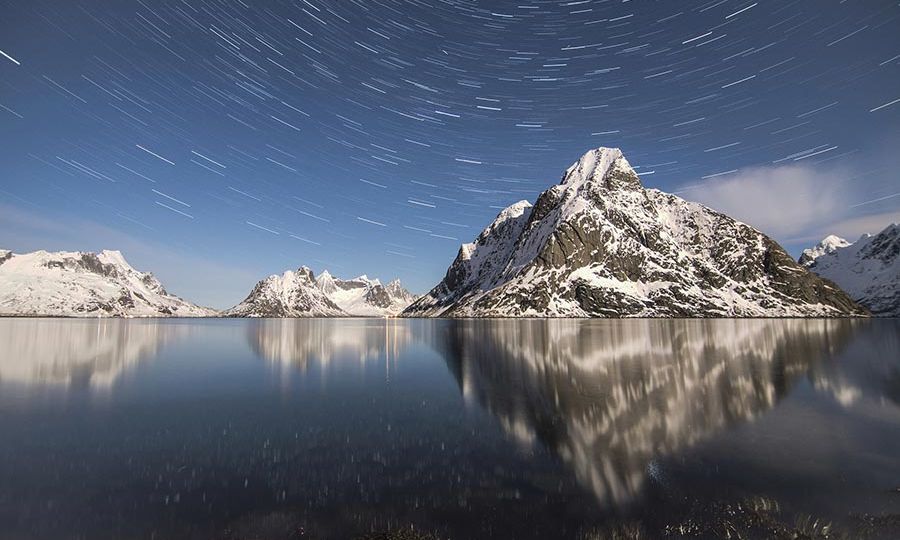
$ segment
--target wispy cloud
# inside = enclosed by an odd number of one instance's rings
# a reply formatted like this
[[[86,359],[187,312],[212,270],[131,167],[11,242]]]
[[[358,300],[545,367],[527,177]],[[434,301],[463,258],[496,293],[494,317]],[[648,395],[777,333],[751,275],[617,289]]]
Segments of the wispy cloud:
[[[865,232],[876,233],[890,223],[900,220],[900,210],[896,201],[886,198],[879,204],[860,204],[872,198],[864,182],[854,177],[852,171],[798,164],[789,164],[745,169],[682,188],[679,194],[690,200],[695,200],[747,223],[772,236],[785,245],[800,246],[816,242],[831,233],[853,240]]]

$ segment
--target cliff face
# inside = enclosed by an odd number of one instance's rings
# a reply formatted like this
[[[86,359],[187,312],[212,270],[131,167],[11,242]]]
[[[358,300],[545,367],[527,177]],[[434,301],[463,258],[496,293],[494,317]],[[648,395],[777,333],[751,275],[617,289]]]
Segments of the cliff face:
[[[407,316],[492,317],[688,317],[833,316],[862,315],[866,313],[838,287],[801,267],[773,240],[749,226],[699,204],[644,187],[619,149],[600,148],[587,153],[567,170],[561,182],[541,194],[533,206],[523,200],[507,208],[472,243],[463,245],[442,282],[404,311]]]

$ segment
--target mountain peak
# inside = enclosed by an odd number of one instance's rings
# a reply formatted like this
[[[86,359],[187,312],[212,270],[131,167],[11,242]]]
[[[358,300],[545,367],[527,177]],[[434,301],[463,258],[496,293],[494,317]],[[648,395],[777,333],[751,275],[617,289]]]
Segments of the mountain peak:
[[[310,282],[314,282],[315,280],[314,273],[310,267],[303,265],[296,271],[296,275],[301,278],[305,279]]]
[[[496,224],[521,215],[528,209],[532,207],[532,204],[526,200],[521,200],[505,208],[498,214],[493,223]]]
[[[315,278],[315,283],[318,288],[327,295],[332,294],[337,289],[336,280],[332,274],[326,269]]]
[[[851,243],[844,239],[835,235],[829,235],[812,248],[804,249],[798,261],[801,265],[808,266],[812,265],[816,259],[824,255],[832,253],[839,249],[849,246]]]
[[[126,260],[120,250],[104,250],[99,253],[98,259],[107,264],[113,264],[118,266],[129,267],[130,269],[130,264]]]
[[[803,269],[774,241],[753,228],[703,206],[669,194],[644,189],[636,173],[618,148],[597,148],[586,153],[565,171],[562,181],[540,194],[532,208],[522,204],[507,209],[470,244],[464,244],[441,283],[406,309],[406,315],[466,317],[573,317],[596,316],[618,317],[803,316],[830,316],[865,313],[846,294]]]
[[[346,281],[334,276],[326,269],[316,276],[308,266],[301,266],[298,270],[285,272],[282,276],[274,275],[259,282],[243,302],[224,313],[228,316],[245,317],[323,317],[350,316],[377,316],[396,315],[416,299],[397,282],[383,288],[379,280],[364,275]]]
[[[386,285],[386,288],[402,288],[402,283],[400,279],[396,278],[392,280]]]
[[[151,273],[138,271],[129,265],[119,251],[106,250],[99,252],[49,252],[42,250],[18,255],[0,252],[0,313],[18,315],[148,317],[173,316],[214,316],[214,311],[193,304],[168,293]]]
[[[848,241],[844,239],[835,235],[827,235],[820,243],[820,245],[826,247],[830,247],[839,245],[848,243],[846,242]]]
[[[804,250],[799,262],[813,272],[835,283],[845,291],[856,301],[870,310],[874,315],[900,317],[900,225],[891,224],[876,234],[863,234],[857,242],[850,243],[831,235],[814,247]]]
[[[588,183],[595,183],[606,189],[615,189],[626,188],[631,189],[642,188],[639,179],[619,148],[600,147],[587,152],[576,162],[567,169],[560,184],[567,187],[579,188]]]

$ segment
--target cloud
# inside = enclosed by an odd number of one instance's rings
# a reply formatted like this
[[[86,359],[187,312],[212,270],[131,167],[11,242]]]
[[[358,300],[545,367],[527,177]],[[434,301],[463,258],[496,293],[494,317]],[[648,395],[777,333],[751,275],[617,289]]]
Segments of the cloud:
[[[876,233],[892,222],[900,221],[900,210],[889,210],[897,202],[887,199],[883,205],[861,205],[857,202],[867,200],[865,184],[849,172],[834,168],[818,168],[806,165],[792,164],[745,169],[731,175],[709,180],[703,183],[684,187],[678,192],[682,197],[699,202],[751,225],[786,245],[803,246],[817,242],[830,233],[854,240],[865,232]]]
[[[900,223],[900,210],[846,218],[831,225],[831,230],[834,230],[837,235],[854,242],[862,234],[868,233],[873,234],[879,232],[892,223]]]

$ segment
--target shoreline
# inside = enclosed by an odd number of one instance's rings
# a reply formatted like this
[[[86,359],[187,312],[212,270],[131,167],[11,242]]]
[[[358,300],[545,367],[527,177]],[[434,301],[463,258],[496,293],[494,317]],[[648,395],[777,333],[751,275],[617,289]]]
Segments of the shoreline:
[[[0,319],[49,319],[72,320],[243,320],[280,320],[284,319],[299,320],[360,320],[364,319],[387,320],[493,320],[497,321],[520,320],[602,320],[606,321],[619,320],[653,320],[657,321],[668,320],[808,320],[823,319],[846,320],[881,320],[896,319],[900,317],[871,315],[815,316],[743,316],[721,317],[714,316],[704,317],[654,317],[650,316],[628,317],[576,317],[554,316],[541,317],[537,316],[505,317],[487,316],[483,317],[401,316],[342,316],[338,317],[314,316],[255,317],[251,316],[92,316],[23,314],[0,314]]]

